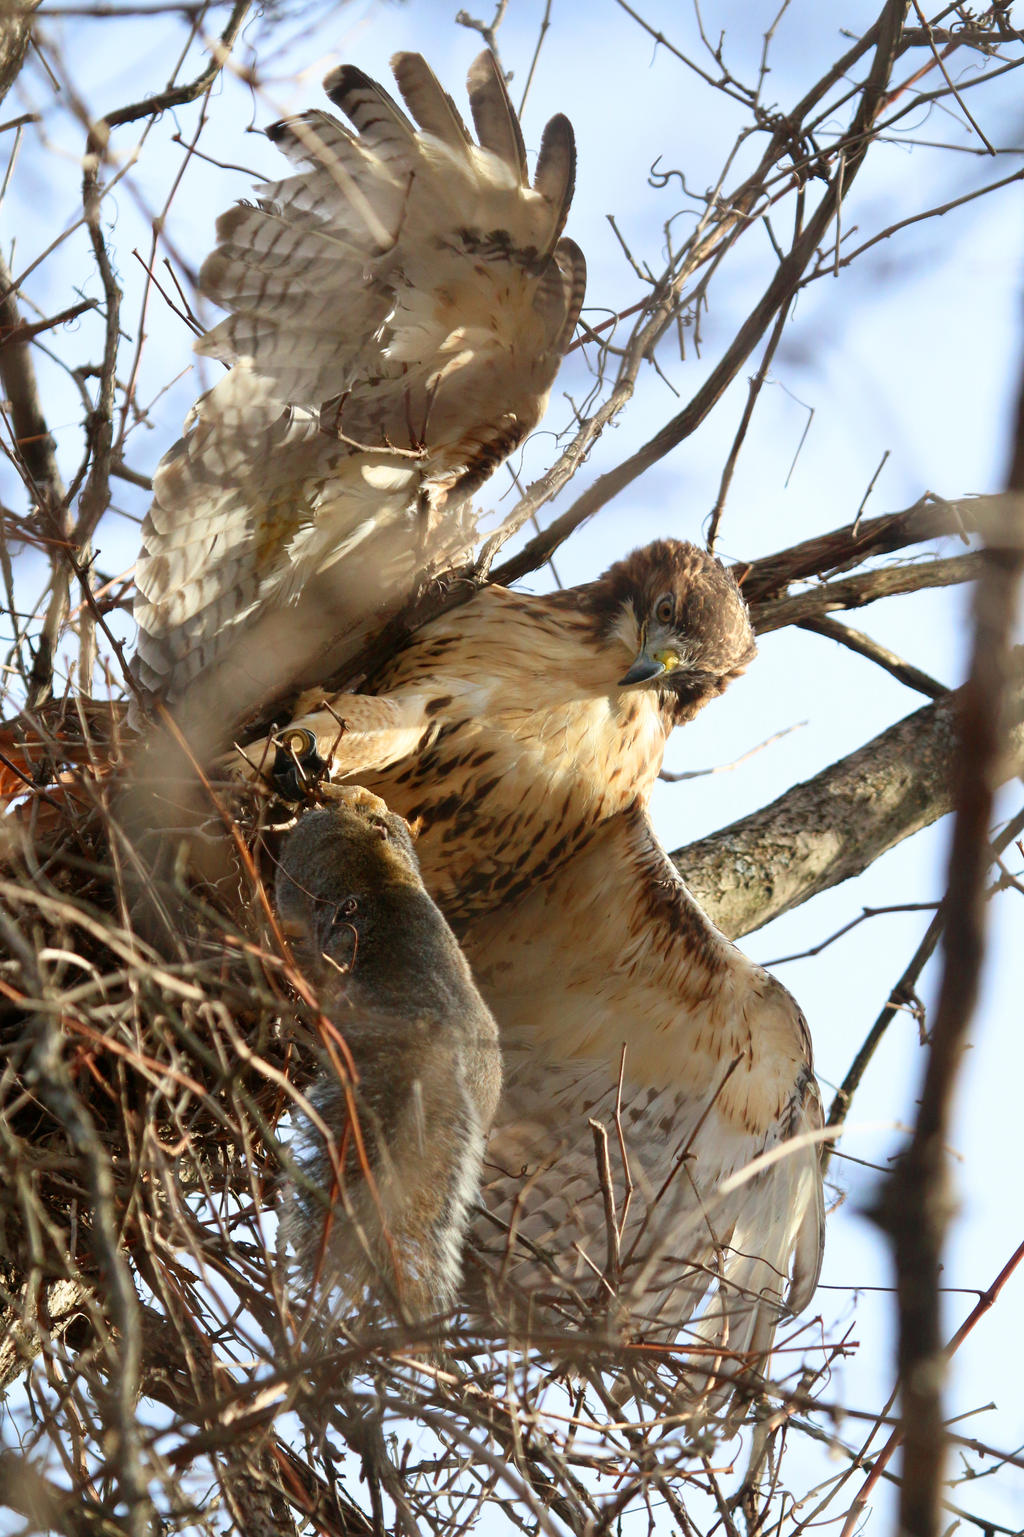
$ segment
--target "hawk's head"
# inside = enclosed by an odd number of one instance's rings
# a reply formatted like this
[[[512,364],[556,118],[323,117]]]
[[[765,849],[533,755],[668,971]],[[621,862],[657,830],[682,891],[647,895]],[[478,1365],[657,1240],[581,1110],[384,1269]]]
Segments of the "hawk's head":
[[[621,687],[657,689],[677,725],[693,718],[706,702],[749,666],[757,650],[747,608],[736,582],[718,560],[688,542],[665,539],[638,550],[611,567],[589,591],[588,598],[604,636],[622,643],[633,660],[619,680]]]

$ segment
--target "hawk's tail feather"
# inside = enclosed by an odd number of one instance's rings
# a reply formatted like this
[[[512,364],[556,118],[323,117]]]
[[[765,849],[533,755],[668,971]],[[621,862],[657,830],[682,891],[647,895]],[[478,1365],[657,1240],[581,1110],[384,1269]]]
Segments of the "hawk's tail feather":
[[[373,256],[390,250],[396,240],[409,188],[410,171],[417,158],[417,138],[410,126],[409,134],[395,130],[390,118],[379,120],[359,138],[335,118],[319,110],[311,110],[268,128],[268,135],[300,170],[299,174],[258,186],[258,207],[267,214],[279,216],[292,229],[336,232],[350,227],[362,248],[368,238],[374,242]]]
[[[562,114],[556,114],[547,124],[543,132],[534,178],[534,188],[556,211],[553,225],[552,246],[561,234],[567,218],[575,186],[576,155],[574,134],[570,121]]]
[[[218,327],[205,338],[201,350],[203,354],[229,360],[259,357],[260,372],[273,381],[280,400],[279,411],[287,411],[286,400],[316,400],[315,392],[318,383],[326,378],[332,382],[331,396],[341,396],[352,382],[353,361],[347,348],[328,327],[326,321],[319,327],[290,320],[288,305],[282,304],[279,312],[285,324],[274,323],[268,300],[250,309],[239,309],[231,320],[230,329]],[[372,314],[370,306],[352,306]]]
[[[340,108],[369,143],[403,140],[411,144],[415,139],[415,128],[403,110],[387,90],[355,65],[344,64],[331,71],[324,79],[324,89],[329,99]]]
[[[367,252],[358,239],[358,233],[347,239],[339,232],[318,227],[302,230],[291,217],[286,221],[277,210],[239,205],[229,218],[218,222],[218,249],[202,264],[202,292],[219,303],[222,291],[236,310],[254,301],[276,302],[298,310],[308,306],[312,312],[336,320],[336,305],[349,284],[348,275],[339,263],[366,259]]]
[[[525,146],[520,123],[509,98],[504,76],[494,54],[488,49],[479,55],[471,66],[467,82],[473,118],[481,146],[489,150],[510,166],[523,186],[527,185],[527,164]]]
[[[310,109],[300,114],[275,122],[265,129],[268,138],[295,164],[319,166],[334,160],[343,165],[364,153],[359,140],[348,127],[333,116],[319,109]],[[268,183],[262,197],[277,202],[276,186],[287,187],[291,184],[284,179],[277,184]],[[232,209],[217,220],[218,235],[222,219],[229,218]]]
[[[565,319],[555,345],[559,352],[564,353],[570,345],[582,307],[586,289],[587,271],[584,254],[575,241],[563,236],[555,246],[554,257],[561,275],[565,300]]]
[[[421,130],[434,136],[454,150],[466,153],[472,143],[468,130],[450,95],[444,90],[433,71],[421,55],[400,51],[391,58],[391,66],[403,98]]]

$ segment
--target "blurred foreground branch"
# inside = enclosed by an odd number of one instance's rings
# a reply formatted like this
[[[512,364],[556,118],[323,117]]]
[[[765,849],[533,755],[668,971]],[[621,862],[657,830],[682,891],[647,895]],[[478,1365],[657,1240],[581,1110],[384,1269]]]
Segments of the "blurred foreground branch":
[[[940,1290],[943,1251],[952,1209],[948,1164],[954,1093],[980,986],[986,934],[985,884],[995,789],[1002,780],[1013,671],[1011,643],[1024,564],[1024,375],[1018,398],[1017,430],[1009,479],[1016,506],[1017,539],[1011,546],[987,548],[974,602],[974,637],[969,679],[959,695],[960,744],[955,763],[956,814],[949,857],[941,986],[930,1038],[919,1109],[911,1140],[886,1183],[877,1215],[891,1239],[895,1263],[899,1322],[898,1359],[904,1453],[900,1498],[900,1528],[911,1537],[938,1537],[947,1442],[942,1402],[945,1379]]]

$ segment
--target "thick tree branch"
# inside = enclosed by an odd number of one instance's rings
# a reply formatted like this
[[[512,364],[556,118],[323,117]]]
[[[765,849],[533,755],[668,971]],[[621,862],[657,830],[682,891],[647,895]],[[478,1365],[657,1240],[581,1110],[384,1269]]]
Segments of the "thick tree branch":
[[[867,868],[887,850],[954,808],[953,776],[963,695],[962,689],[910,715],[844,759],[752,815],[675,852],[672,856],[700,903],[731,938],[739,937]],[[1007,751],[999,758],[998,777],[1000,783],[1024,771],[1024,654],[1018,651],[1015,681],[1008,698],[1009,735]]]
[[[761,634],[835,611],[854,609],[886,597],[973,580],[979,573],[983,556],[974,552],[960,556],[912,562],[903,565],[877,568],[847,578],[841,581],[827,582],[803,592],[767,603],[752,605],[751,612],[755,632]]]

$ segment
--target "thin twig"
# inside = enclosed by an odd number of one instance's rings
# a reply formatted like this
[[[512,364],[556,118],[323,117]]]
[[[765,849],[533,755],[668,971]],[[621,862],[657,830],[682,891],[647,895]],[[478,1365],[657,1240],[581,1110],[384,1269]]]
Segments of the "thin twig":
[[[835,620],[823,616],[800,621],[799,627],[835,641],[878,665],[900,682],[930,698],[939,698],[948,692],[948,688],[874,639]]]

